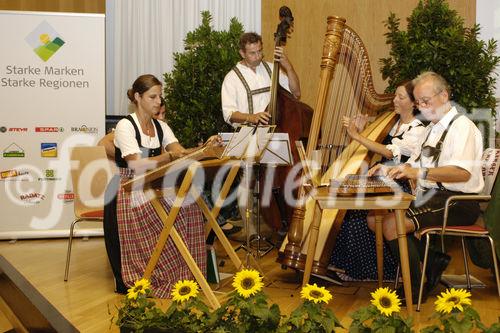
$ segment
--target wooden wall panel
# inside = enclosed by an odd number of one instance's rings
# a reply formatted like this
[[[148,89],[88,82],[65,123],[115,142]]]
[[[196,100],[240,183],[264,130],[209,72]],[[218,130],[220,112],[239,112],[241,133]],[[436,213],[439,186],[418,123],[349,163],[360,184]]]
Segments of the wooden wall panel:
[[[85,13],[105,13],[105,0],[0,0],[0,10],[32,11],[66,12]]]
[[[392,10],[401,20],[401,27],[406,30],[406,19],[418,3],[418,0],[358,0],[354,1],[350,0],[262,0],[262,32],[264,44],[264,52],[268,55],[266,59],[271,59],[273,44],[273,35],[279,22],[278,14],[280,6],[287,5],[291,9],[295,19],[295,29],[287,44],[287,54],[291,60],[299,76],[301,83],[303,101],[313,106],[316,98],[320,59],[326,26],[326,18],[331,15],[340,16],[347,19],[347,24],[359,34],[368,51],[374,76],[374,81],[377,92],[382,92],[386,86],[379,71],[379,59],[388,56],[389,48],[385,43],[384,33],[387,31],[383,24]],[[456,10],[465,20],[467,26],[472,25],[475,21],[476,0],[449,0],[450,7]]]

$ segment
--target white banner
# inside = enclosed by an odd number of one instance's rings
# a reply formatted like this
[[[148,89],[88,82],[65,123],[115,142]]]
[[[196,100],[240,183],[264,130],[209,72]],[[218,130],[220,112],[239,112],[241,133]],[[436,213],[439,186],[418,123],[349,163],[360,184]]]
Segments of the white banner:
[[[70,223],[74,220],[72,187],[69,172],[69,149],[77,145],[94,145],[105,133],[105,22],[103,14],[89,14],[0,11],[0,33],[2,44],[0,59],[0,204],[0,239],[66,236],[68,232]]]

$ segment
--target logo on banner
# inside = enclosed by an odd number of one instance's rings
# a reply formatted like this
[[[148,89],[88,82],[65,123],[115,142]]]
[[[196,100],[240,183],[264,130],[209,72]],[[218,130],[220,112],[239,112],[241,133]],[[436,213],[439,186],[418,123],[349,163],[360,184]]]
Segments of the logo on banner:
[[[28,132],[28,128],[24,127],[23,128],[13,127],[8,128],[4,126],[1,126],[0,129],[0,133],[4,133],[8,131],[9,132]]]
[[[57,143],[41,143],[41,157],[57,157]]]
[[[13,128],[9,128],[9,132],[28,132],[28,128],[21,128],[11,127]]]
[[[97,134],[98,132],[98,128],[96,127],[88,127],[85,125],[83,125],[79,127],[71,127],[71,131],[73,132],[77,132],[91,134]]]
[[[70,203],[74,201],[75,195],[75,194],[68,190],[66,190],[65,193],[61,193],[57,195],[57,198],[65,203]]]
[[[64,130],[64,128],[62,127],[35,127],[35,132],[63,132]]]
[[[16,178],[16,177],[29,174],[30,173],[26,170],[19,170],[14,169],[10,170],[0,171],[0,179],[3,180],[9,178]]]
[[[38,178],[38,181],[54,181],[61,180],[61,177],[56,177],[56,170],[52,169],[46,169],[44,173],[44,177],[42,177]],[[53,157],[52,155],[51,157]]]
[[[32,48],[35,53],[45,62],[47,62],[65,43],[59,34],[50,24],[43,20],[28,36],[26,36],[25,40]]]
[[[19,199],[26,203],[37,204],[39,203],[46,198],[45,195],[42,194],[37,192],[30,192],[32,193],[21,194],[19,197]]]
[[[25,157],[25,153],[23,149],[15,143],[13,143],[3,150],[3,157],[18,157],[20,158]]]

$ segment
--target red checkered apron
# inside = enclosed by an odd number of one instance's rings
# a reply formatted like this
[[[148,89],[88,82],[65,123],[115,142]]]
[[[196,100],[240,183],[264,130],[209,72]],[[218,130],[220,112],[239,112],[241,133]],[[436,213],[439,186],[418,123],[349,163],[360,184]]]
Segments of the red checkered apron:
[[[120,189],[117,200],[117,218],[121,250],[122,279],[128,287],[133,286],[134,282],[141,279],[163,227],[163,222],[157,215],[152,205],[146,198],[142,191],[134,191],[129,194]],[[160,298],[165,298],[169,296],[171,287],[180,279],[195,279],[171,238],[169,237],[150,279],[154,296]],[[201,210],[191,199],[191,203],[183,205],[175,221],[174,226],[183,240],[202,272],[206,275],[206,258],[204,224],[204,220]],[[160,201],[168,213],[175,197],[166,196]],[[120,168],[120,173],[122,182],[131,178],[133,174],[130,169]]]

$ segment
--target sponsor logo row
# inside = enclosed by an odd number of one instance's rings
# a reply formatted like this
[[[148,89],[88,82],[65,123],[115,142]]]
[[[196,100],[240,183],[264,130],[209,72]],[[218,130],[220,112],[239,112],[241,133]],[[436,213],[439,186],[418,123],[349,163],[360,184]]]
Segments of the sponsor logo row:
[[[5,181],[27,181],[32,179],[31,174],[29,170],[19,169],[12,169],[0,171],[0,181],[4,180]],[[56,170],[52,169],[47,169],[41,173],[37,176],[38,181],[59,181],[63,178],[56,176]]]
[[[24,181],[31,180],[30,172],[28,170],[14,169],[0,171],[0,181]],[[46,195],[39,192],[34,192],[32,191],[16,195],[18,196],[16,197],[21,201],[28,204],[37,204],[41,202],[46,199]],[[38,181],[60,181],[61,177],[56,177],[56,170],[52,169],[46,169],[43,173],[38,176]],[[62,201],[65,203],[69,203],[74,201],[75,195],[72,191],[67,190],[63,193],[58,193],[56,196],[57,199]]]
[[[20,194],[18,198],[23,202],[29,204],[38,204],[45,200],[47,196],[38,192],[27,192],[29,193]],[[64,193],[60,193],[56,195],[57,199],[62,201],[65,203],[70,203],[74,201],[75,195],[70,191],[65,191]]]
[[[17,144],[13,143],[3,149],[2,156],[5,158],[22,158],[26,157],[24,149]],[[40,143],[40,156],[43,157],[53,158],[57,157],[57,143]]]
[[[70,131],[72,132],[92,134],[98,134],[98,127],[91,127],[83,125],[79,127],[70,127]],[[32,131],[27,127],[12,127],[0,126],[0,133],[26,133]],[[45,133],[64,132],[66,128],[62,127],[41,126],[43,127],[34,127],[34,132],[41,133]]]

